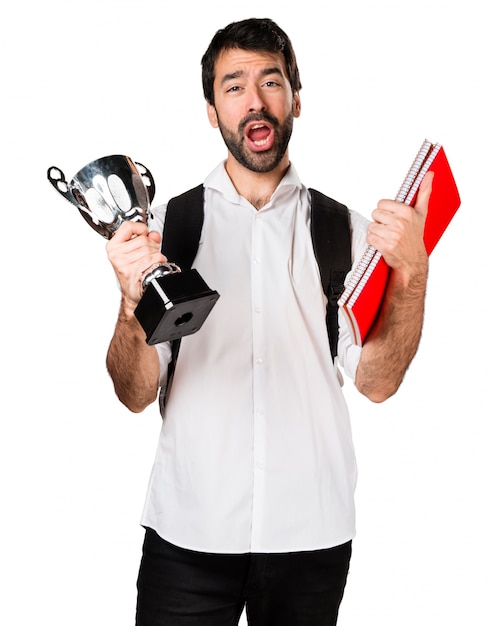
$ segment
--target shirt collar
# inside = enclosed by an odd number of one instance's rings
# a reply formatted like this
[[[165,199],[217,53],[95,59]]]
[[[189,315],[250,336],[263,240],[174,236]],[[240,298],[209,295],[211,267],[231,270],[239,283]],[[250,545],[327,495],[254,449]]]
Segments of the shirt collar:
[[[225,168],[225,161],[223,161],[204,179],[204,186],[219,191],[229,201],[235,203],[240,203],[240,196],[237,192]],[[291,163],[285,175],[280,182],[271,199],[271,203],[284,192],[290,192],[292,188],[301,189],[301,183],[297,172],[292,163]]]

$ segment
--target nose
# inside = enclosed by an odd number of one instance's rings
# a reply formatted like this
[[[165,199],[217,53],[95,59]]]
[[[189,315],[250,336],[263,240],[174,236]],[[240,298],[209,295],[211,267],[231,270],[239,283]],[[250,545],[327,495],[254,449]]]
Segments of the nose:
[[[257,87],[254,87],[249,90],[248,95],[248,111],[251,112],[262,111],[266,109],[266,104],[264,99],[260,91]]]

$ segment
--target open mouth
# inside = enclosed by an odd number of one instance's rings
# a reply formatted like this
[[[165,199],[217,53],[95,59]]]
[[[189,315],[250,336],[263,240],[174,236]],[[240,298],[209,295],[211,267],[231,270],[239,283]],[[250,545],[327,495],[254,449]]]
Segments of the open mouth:
[[[252,122],[247,126],[245,134],[248,144],[253,151],[260,151],[268,149],[272,146],[274,137],[274,132],[272,127],[268,124],[264,122]]]

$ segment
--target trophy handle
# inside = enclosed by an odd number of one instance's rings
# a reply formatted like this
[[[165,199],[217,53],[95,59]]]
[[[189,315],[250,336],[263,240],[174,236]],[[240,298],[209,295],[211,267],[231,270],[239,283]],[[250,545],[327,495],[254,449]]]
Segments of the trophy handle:
[[[154,198],[155,194],[155,182],[153,177],[150,171],[147,167],[142,164],[138,162],[134,162],[135,166],[136,165],[146,187],[149,199],[149,203],[151,204]]]
[[[66,199],[70,202],[76,207],[79,208],[79,202],[73,193],[71,185],[67,182],[64,174],[62,170],[55,166],[51,166],[48,170],[47,175],[48,179],[56,190]]]

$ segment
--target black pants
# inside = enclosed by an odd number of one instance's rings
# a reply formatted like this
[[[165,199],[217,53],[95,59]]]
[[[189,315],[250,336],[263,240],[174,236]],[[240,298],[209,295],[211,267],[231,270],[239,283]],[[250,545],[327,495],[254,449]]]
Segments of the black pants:
[[[163,540],[153,530],[147,529],[138,581],[138,596],[136,626],[236,626],[245,605],[249,626],[335,626],[346,582],[351,554],[351,542],[331,549],[280,554],[247,554],[227,555],[196,552],[177,547]]]

